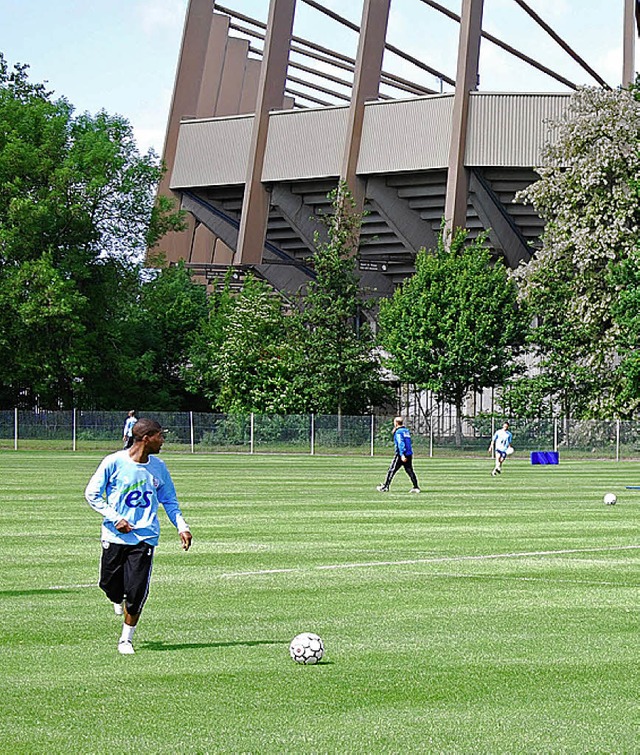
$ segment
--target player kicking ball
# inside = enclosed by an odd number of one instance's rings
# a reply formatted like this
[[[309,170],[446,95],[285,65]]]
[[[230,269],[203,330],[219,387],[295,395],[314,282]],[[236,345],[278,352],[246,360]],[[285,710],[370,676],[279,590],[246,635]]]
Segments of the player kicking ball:
[[[495,466],[491,474],[494,477],[501,474],[502,465],[506,457],[510,454],[512,438],[512,434],[509,430],[509,423],[505,422],[501,429],[497,430],[494,434],[488,449],[489,454],[495,453]]]
[[[86,487],[85,496],[90,506],[103,516],[101,540],[102,550],[99,585],[113,604],[116,615],[125,616],[118,647],[119,654],[134,655],[133,636],[148,594],[154,551],[159,539],[160,529],[157,507],[162,504],[170,521],[178,531],[184,551],[190,550],[192,536],[181,512],[173,482],[165,464],[157,456],[164,442],[163,430],[157,422],[149,419],[139,419],[133,427],[133,443],[131,447],[108,456],[102,461]]]

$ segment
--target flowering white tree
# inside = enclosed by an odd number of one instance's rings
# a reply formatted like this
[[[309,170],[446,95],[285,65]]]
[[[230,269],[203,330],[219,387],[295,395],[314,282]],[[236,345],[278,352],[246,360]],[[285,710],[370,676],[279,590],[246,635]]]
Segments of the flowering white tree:
[[[544,167],[539,169],[540,179],[519,195],[518,199],[531,202],[546,224],[540,247],[529,262],[515,271],[522,301],[528,305],[537,325],[532,332],[530,347],[536,359],[538,373],[532,380],[546,387],[545,401],[568,414],[591,416],[625,409],[616,402],[621,347],[619,322],[614,315],[622,288],[617,268],[638,253],[640,213],[637,188],[640,184],[640,106],[634,89],[609,91],[595,88],[582,88],[573,95],[563,120],[555,124],[555,140],[543,153]],[[522,396],[541,395],[537,392],[520,391]]]

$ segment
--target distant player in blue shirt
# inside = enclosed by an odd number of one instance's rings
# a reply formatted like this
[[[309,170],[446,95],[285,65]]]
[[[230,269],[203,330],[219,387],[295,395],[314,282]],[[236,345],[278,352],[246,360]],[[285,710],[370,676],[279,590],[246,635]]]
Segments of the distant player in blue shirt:
[[[177,529],[185,551],[189,550],[192,536],[181,512],[173,482],[164,462],[155,456],[160,450],[164,442],[163,430],[158,423],[149,419],[139,419],[133,427],[133,445],[129,448],[107,456],[101,463],[86,487],[85,496],[90,506],[103,516],[101,539],[102,551],[99,585],[113,604],[116,615],[124,615],[124,623],[118,649],[121,654],[133,654],[133,635],[148,594],[154,550],[159,541],[160,527],[157,508],[162,504],[170,521]]]
[[[491,454],[495,453],[495,466],[492,472],[492,477],[501,474],[502,466],[511,446],[512,440],[512,434],[509,430],[509,423],[505,422],[502,428],[494,433],[488,451]]]
[[[404,418],[399,416],[394,419],[394,428],[393,435],[395,454],[388,470],[385,482],[376,489],[381,492],[388,492],[393,478],[400,467],[404,467],[405,471],[410,478],[412,483],[411,493],[420,493],[418,481],[412,465],[413,453],[410,432],[404,425]]]

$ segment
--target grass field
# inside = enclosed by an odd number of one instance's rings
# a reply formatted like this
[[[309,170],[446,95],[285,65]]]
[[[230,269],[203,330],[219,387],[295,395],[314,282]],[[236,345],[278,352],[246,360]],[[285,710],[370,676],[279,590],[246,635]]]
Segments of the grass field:
[[[387,496],[374,490],[386,471],[387,459],[323,457],[165,455],[194,535],[193,550],[183,554],[175,531],[162,513],[163,535],[156,555],[151,593],[135,638],[136,656],[122,657],[116,651],[120,623],[96,584],[99,553],[99,517],[84,503],[83,488],[102,456],[85,453],[1,452],[0,457],[0,684],[0,752],[13,753],[376,753],[639,753],[638,632],[640,492],[625,491],[625,485],[640,484],[640,465],[633,463],[568,462],[557,467],[531,467],[525,459],[508,459],[501,478],[490,477],[491,460],[416,460],[422,495],[408,495],[409,481],[401,470]],[[325,661],[314,667],[297,666],[288,656],[289,640],[300,631],[316,631],[325,640]],[[610,490],[618,495],[617,506],[604,506],[602,496]]]

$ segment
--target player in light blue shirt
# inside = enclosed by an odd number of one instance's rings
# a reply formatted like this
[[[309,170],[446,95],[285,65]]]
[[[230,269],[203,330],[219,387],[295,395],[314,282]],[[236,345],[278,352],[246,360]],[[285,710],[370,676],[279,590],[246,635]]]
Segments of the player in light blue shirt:
[[[135,409],[128,412],[127,418],[124,425],[123,432],[123,448],[130,448],[133,443],[133,427],[138,420],[135,415]]]
[[[492,477],[501,474],[502,466],[511,446],[512,440],[512,434],[509,430],[509,423],[505,422],[502,428],[494,433],[488,450],[490,454],[495,453],[495,466],[492,472]]]
[[[160,532],[158,509],[161,503],[170,521],[177,529],[185,551],[190,548],[192,537],[179,506],[174,485],[166,465],[156,456],[165,441],[161,426],[153,420],[139,419],[133,427],[133,445],[129,448],[107,456],[101,463],[86,487],[85,496],[90,506],[102,516],[102,553],[99,585],[113,603],[116,614],[124,614],[124,623],[118,649],[121,654],[133,654],[132,637],[148,594],[154,549],[158,543]]]

